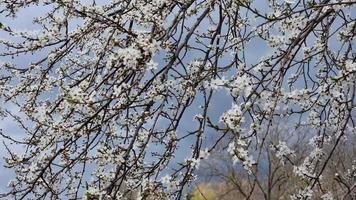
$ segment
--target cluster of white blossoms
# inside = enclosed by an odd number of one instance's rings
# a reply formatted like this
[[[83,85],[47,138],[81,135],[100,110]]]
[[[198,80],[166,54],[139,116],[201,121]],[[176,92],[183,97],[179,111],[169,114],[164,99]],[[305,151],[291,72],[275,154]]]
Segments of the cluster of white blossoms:
[[[208,88],[210,88],[216,90],[220,89],[221,87],[226,85],[227,83],[228,85],[228,81],[223,77],[220,79],[215,79],[208,81],[205,82],[205,86]]]
[[[230,90],[231,95],[235,97],[242,95],[247,96],[251,95],[250,94],[253,90],[253,84],[251,78],[245,74],[243,75],[234,77],[230,83],[229,81],[228,87]]]
[[[228,149],[227,150],[230,155],[231,155],[233,163],[234,164],[241,162],[244,168],[247,172],[249,174],[251,174],[253,169],[252,168],[255,163],[256,165],[256,162],[253,157],[248,151],[247,144],[244,140],[240,139],[237,139],[237,141],[229,143]]]
[[[323,150],[320,147],[316,146],[317,147],[313,148],[309,155],[304,159],[303,163],[299,166],[294,166],[294,173],[303,179],[309,180],[313,179],[317,179],[321,178],[320,175],[321,174],[317,175],[314,169],[322,159],[322,158],[324,154]]]
[[[283,141],[278,141],[280,142],[276,145],[272,145],[272,150],[273,148],[276,152],[276,157],[280,159],[282,163],[285,163],[285,160],[290,157],[288,156],[293,156],[295,155],[295,151],[290,149],[287,145],[287,143]]]
[[[237,132],[240,132],[241,125],[244,121],[244,118],[243,113],[241,109],[241,106],[234,104],[233,104],[231,108],[231,109],[226,112],[221,116],[220,121],[224,123],[227,127]]]
[[[161,178],[161,183],[170,191],[177,188],[178,184],[178,181],[174,180],[173,179],[170,175],[166,175]]]
[[[291,199],[294,200],[311,200],[313,196],[313,190],[312,192],[311,188],[307,187],[303,189],[298,191],[298,193],[291,196]]]
[[[20,114],[0,107],[0,117],[12,118],[25,135],[21,140],[12,137],[11,133],[0,132],[8,143],[23,145],[27,150],[18,155],[7,145],[6,165],[17,173],[9,186],[9,192],[0,196],[11,199],[24,199],[32,197],[59,199],[101,198],[110,199],[182,199],[188,185],[197,178],[195,171],[201,169],[202,160],[208,162],[217,147],[221,145],[238,169],[242,168],[251,185],[270,185],[258,183],[271,153],[278,161],[277,167],[296,175],[296,181],[303,182],[302,189],[294,188],[287,192],[294,199],[311,199],[312,195],[326,199],[338,196],[337,192],[329,191],[328,183],[324,178],[328,173],[337,154],[348,148],[355,134],[356,83],[355,40],[355,18],[352,14],[356,3],[350,0],[276,1],[196,0],[121,0],[102,1],[68,0],[45,1],[31,0],[0,0],[0,15],[10,19],[0,28],[0,56],[5,58],[0,63],[0,101],[17,107]],[[354,163],[343,157],[340,162],[350,171],[340,171],[340,179],[334,179],[343,192],[352,187],[351,180],[355,173]],[[44,10],[33,17],[34,30],[21,30],[10,20],[20,16],[31,9]],[[292,129],[288,140],[277,134],[278,122]],[[300,141],[305,149],[301,153],[294,144]],[[356,198],[355,194],[346,194],[348,198]]]
[[[194,169],[198,169],[202,160],[206,160],[209,156],[210,154],[208,149],[204,149],[199,152],[199,156],[197,157],[198,156],[193,156],[189,158],[186,158],[184,162],[186,163],[184,164],[186,164]]]

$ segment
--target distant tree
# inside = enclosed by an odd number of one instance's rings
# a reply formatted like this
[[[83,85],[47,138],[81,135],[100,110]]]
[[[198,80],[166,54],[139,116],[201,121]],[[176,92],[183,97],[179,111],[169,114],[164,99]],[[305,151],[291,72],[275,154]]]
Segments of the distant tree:
[[[197,173],[200,178],[200,183],[197,184],[194,194],[204,196],[205,193],[214,192],[214,196],[206,199],[211,200],[258,199],[276,200],[277,199],[288,199],[305,185],[304,179],[298,179],[300,169],[296,167],[302,164],[313,150],[309,136],[313,135],[306,129],[287,128],[289,123],[284,122],[280,123],[276,122],[273,126],[270,133],[265,139],[267,144],[264,148],[261,158],[259,168],[254,170],[253,173],[247,173],[231,161],[230,157],[224,149],[227,145],[226,142],[221,142],[218,147],[213,150],[208,160],[203,161]],[[324,171],[322,178],[318,181],[318,185],[314,190],[314,197],[321,197],[320,199],[356,199],[356,191],[351,190],[354,186],[356,179],[355,173],[356,164],[353,160],[356,156],[356,135],[350,135],[347,140],[341,141],[341,146],[335,154],[330,160]],[[257,153],[252,150],[252,154]],[[343,174],[341,178],[339,174]]]
[[[286,118],[292,119],[291,126],[309,128],[312,152],[299,164],[289,157],[288,145],[282,141],[277,142],[285,151],[276,151],[280,157],[288,157],[298,178],[303,183],[298,193],[291,195],[295,199],[310,199],[322,186],[322,178],[336,153],[342,147],[342,142],[355,132],[356,57],[355,52],[355,0],[288,0],[283,1],[221,0],[115,0],[108,1],[70,0],[0,0],[0,13],[7,18],[15,18],[24,11],[41,15],[33,19],[36,30],[18,30],[15,24],[4,23],[1,33],[7,37],[0,39],[1,50],[0,95],[5,105],[16,105],[21,113],[16,113],[4,107],[1,112],[14,119],[26,135],[21,141],[6,132],[0,134],[7,140],[5,144],[8,151],[6,166],[16,171],[16,178],[9,183],[9,191],[1,196],[8,199],[133,199],[182,199],[187,185],[196,179],[195,172],[199,165],[220,142],[229,137],[227,150],[233,162],[250,174],[256,173],[262,162],[271,128],[276,122]],[[25,151],[17,155],[8,142],[24,146]],[[227,110],[221,110],[223,95],[232,107]],[[186,159],[179,160],[178,153],[185,155],[189,144],[191,151]],[[215,141],[207,140],[210,132],[220,134]],[[355,192],[355,184],[349,182],[347,193]],[[43,15],[36,9],[45,10]]]

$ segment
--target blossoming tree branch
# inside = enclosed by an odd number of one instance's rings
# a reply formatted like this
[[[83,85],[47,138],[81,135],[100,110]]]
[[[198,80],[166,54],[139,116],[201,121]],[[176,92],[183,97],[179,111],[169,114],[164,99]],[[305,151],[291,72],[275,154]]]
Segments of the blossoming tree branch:
[[[208,160],[211,152],[223,141],[228,141],[223,150],[227,152],[235,165],[240,166],[253,182],[251,191],[259,187],[259,177],[268,145],[285,166],[292,166],[294,175],[303,183],[289,196],[293,199],[306,199],[317,198],[316,194],[324,194],[322,198],[331,199],[333,194],[328,190],[322,177],[336,151],[355,133],[356,107],[355,1],[351,0],[181,0],[0,0],[0,14],[3,18],[14,19],[22,12],[35,12],[39,8],[46,11],[33,19],[34,29],[22,30],[11,24],[2,23],[0,32],[8,37],[1,38],[0,98],[3,105],[15,105],[21,112],[14,112],[3,106],[0,111],[3,117],[12,117],[25,135],[20,140],[5,131],[0,132],[7,150],[6,166],[17,174],[0,197],[10,199],[185,199],[187,187],[198,178],[195,173],[202,159]],[[300,162],[296,161],[295,150],[285,141],[272,142],[268,139],[274,124],[288,118],[293,129],[305,128],[309,130],[309,142],[302,144],[310,150],[307,157]],[[356,181],[346,181],[347,174],[339,174],[337,181],[344,188],[343,199],[355,197]],[[212,110],[218,105],[215,99],[225,95],[230,108],[222,110],[218,117]],[[356,166],[344,166],[352,173],[356,174]],[[24,149],[20,154],[14,150],[16,144]],[[246,199],[252,198],[246,192]]]

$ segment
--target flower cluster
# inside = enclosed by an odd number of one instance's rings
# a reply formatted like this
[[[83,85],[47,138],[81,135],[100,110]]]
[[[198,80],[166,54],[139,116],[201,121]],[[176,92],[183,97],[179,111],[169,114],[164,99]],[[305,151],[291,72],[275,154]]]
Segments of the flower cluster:
[[[276,157],[280,159],[282,163],[284,163],[287,157],[295,155],[294,152],[295,154],[294,150],[292,150],[287,146],[286,142],[282,141],[278,141],[280,142],[276,145],[272,145],[272,150],[273,148],[276,152]]]

